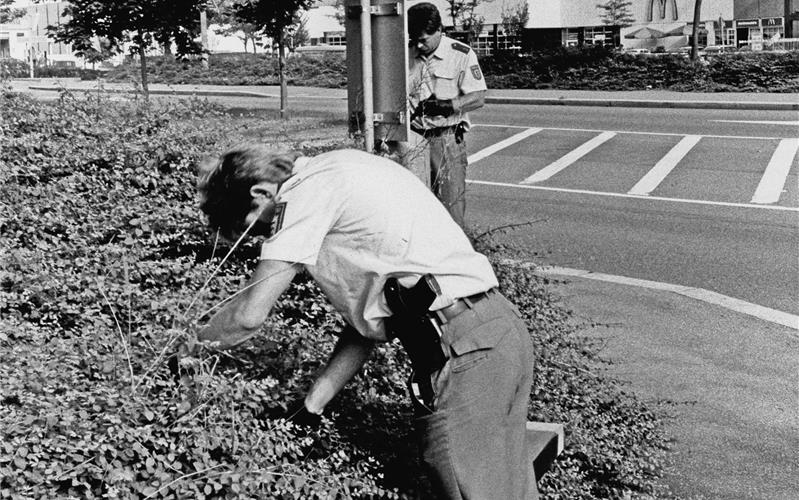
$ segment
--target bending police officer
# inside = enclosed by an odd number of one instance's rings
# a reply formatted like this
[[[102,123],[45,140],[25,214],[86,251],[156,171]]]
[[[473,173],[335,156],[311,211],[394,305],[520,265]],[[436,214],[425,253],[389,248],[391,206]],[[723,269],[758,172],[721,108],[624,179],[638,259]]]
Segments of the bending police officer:
[[[245,234],[265,236],[260,258],[248,285],[217,313],[199,335],[200,340],[219,342],[224,349],[256,335],[279,296],[302,268],[310,274],[347,323],[329,359],[302,402],[301,414],[317,416],[366,362],[375,343],[399,338],[411,359],[414,371],[410,384],[422,456],[439,499],[524,499],[529,467],[525,455],[525,426],[532,375],[532,343],[516,308],[497,291],[497,278],[487,258],[473,249],[467,237],[427,187],[409,171],[393,161],[356,150],[339,150],[305,158],[295,152],[273,152],[261,146],[240,146],[201,168],[200,184],[201,206],[211,226],[230,239]]]

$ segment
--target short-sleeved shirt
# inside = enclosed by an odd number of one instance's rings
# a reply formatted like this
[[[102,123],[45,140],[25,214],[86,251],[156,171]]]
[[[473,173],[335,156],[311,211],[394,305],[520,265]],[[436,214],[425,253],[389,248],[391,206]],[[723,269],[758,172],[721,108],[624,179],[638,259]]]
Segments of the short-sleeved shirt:
[[[329,152],[310,158],[301,157],[295,162],[294,175],[282,185],[276,197],[275,234],[262,244],[261,258],[303,264],[336,309],[365,337],[377,340],[387,340],[383,319],[391,315],[382,292],[387,278],[396,276],[403,286],[413,286],[425,273],[434,275],[442,292],[429,309],[434,310],[447,306],[459,298],[489,290],[497,285],[497,279],[487,258],[474,250],[465,234],[427,187],[409,171],[392,160],[349,149]]]
[[[409,56],[409,102],[412,111],[422,101],[434,94],[438,99],[452,99],[470,93],[487,89],[475,52],[467,45],[442,35],[438,48],[430,56],[422,56],[416,48],[411,48]],[[452,126],[462,122],[470,123],[467,114],[463,113],[445,117],[417,117],[411,125],[423,129]]]

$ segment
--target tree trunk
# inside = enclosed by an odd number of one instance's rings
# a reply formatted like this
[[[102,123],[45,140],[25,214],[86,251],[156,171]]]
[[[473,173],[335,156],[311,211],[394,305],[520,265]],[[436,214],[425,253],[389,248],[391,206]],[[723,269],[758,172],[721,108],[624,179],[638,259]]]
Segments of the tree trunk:
[[[702,0],[695,0],[695,5],[693,22],[692,37],[691,53],[690,58],[693,61],[697,60],[698,56],[698,43],[699,27],[701,16],[701,8]]]
[[[280,90],[280,118],[287,118],[287,83],[285,73],[285,48],[283,34],[281,33],[277,36],[278,42],[278,58]]]
[[[149,93],[147,77],[146,55],[145,51],[144,42],[143,43],[144,38],[140,35],[139,46],[139,50],[141,73],[141,79],[142,89],[145,99],[149,99]]]

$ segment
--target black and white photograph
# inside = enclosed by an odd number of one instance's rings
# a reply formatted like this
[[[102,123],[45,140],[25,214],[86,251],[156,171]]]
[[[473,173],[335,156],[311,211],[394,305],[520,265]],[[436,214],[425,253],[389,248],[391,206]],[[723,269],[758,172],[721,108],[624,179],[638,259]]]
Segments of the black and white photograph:
[[[559,500],[790,500],[799,499],[799,0],[0,0],[0,499]]]

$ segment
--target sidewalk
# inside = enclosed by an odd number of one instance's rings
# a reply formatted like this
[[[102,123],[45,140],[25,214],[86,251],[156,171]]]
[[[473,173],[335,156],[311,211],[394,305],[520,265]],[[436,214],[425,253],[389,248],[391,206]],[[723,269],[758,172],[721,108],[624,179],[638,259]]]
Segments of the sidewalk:
[[[486,104],[545,105],[673,108],[712,109],[771,110],[799,111],[799,95],[788,93],[687,93],[660,90],[642,91],[602,91],[535,89],[513,89],[509,90],[489,90],[486,99]],[[190,95],[243,97],[272,99],[279,98],[279,86],[168,85],[164,84],[150,84],[150,93],[158,95]],[[85,90],[101,88],[114,92],[133,91],[133,85],[126,83],[113,83],[72,79],[18,79],[12,81],[12,87],[18,90],[53,91],[63,88],[71,90]],[[303,97],[309,99],[323,99],[344,100],[348,97],[346,89],[334,89],[314,87],[289,87],[292,97]]]
[[[669,456],[671,462],[663,479],[677,497],[694,499],[787,500],[796,498],[796,449],[798,426],[795,411],[797,397],[795,352],[799,346],[796,330],[672,293],[580,278],[548,275],[551,279],[548,286],[574,314],[573,320],[581,333],[602,343],[601,358],[608,360],[607,373],[628,384],[629,390],[667,414],[663,424],[671,438]]]

